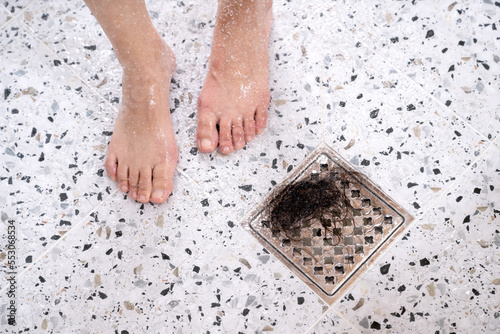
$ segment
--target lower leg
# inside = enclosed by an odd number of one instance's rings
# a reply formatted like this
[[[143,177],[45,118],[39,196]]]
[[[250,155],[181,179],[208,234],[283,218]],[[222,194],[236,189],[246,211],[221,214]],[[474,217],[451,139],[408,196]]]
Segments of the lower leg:
[[[197,142],[199,149],[203,152],[212,152],[218,145],[221,152],[225,154],[231,153],[235,149],[241,149],[244,145],[254,139],[255,133],[260,134],[265,127],[269,103],[268,72],[268,48],[272,17],[272,0],[220,0],[218,8],[208,72],[198,103],[198,121]]]
[[[149,62],[154,60],[155,54],[151,44],[154,43],[158,47],[161,42],[161,38],[151,22],[144,0],[84,0],[86,4],[96,18],[112,44],[117,57],[124,70],[131,69],[135,66],[144,66]]]
[[[120,189],[125,192],[129,192],[131,197],[142,202],[163,202],[172,191],[172,180],[177,160],[177,149],[170,117],[169,98],[169,86],[175,63],[175,59],[171,50],[162,39],[152,24],[144,2],[139,0],[84,0],[110,40],[116,55],[123,68],[122,103],[108,151],[106,162],[106,170],[112,179],[119,182]]]

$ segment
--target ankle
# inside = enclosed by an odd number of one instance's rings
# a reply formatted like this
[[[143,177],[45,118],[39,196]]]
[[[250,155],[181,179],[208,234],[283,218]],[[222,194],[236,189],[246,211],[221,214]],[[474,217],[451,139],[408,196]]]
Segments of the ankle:
[[[254,10],[268,11],[271,10],[273,4],[273,0],[219,0],[218,3],[219,9],[226,8],[230,8],[237,11],[241,10],[245,11],[250,8]]]
[[[248,28],[255,28],[255,26],[265,22],[265,18],[268,13],[272,11],[273,0],[219,0],[218,6],[217,19],[222,22],[223,25],[229,25],[248,26]]]
[[[125,73],[137,73],[150,70],[154,71],[165,70],[172,70],[175,66],[175,58],[172,51],[157,32],[154,34],[150,34],[149,37],[142,40],[136,43],[131,41],[128,46],[128,47],[117,49],[116,52],[117,57]]]

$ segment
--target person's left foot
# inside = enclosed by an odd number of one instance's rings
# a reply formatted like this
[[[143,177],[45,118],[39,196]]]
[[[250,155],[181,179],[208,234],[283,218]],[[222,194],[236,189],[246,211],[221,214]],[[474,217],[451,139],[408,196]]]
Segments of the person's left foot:
[[[207,77],[198,100],[198,114],[197,145],[200,151],[207,153],[212,152],[219,146],[221,153],[228,154],[244,147],[246,142],[252,141],[256,134],[260,134],[265,128],[270,97],[268,83],[269,72],[268,67],[268,49],[272,18],[272,1],[256,0],[252,2],[246,0],[232,1],[220,0],[219,4]]]

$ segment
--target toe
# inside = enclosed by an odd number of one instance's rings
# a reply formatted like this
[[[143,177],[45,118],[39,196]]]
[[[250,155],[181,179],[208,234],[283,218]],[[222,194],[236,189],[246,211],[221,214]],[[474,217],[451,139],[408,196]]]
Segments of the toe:
[[[256,111],[255,118],[255,131],[257,134],[261,134],[264,129],[265,129],[267,121],[267,115],[268,105],[262,105],[264,106],[259,106]]]
[[[129,170],[128,166],[124,163],[118,163],[117,174],[117,181],[118,179],[120,189],[124,192],[126,192],[129,190],[128,175]]]
[[[245,143],[244,135],[244,131],[241,118],[233,120],[232,129],[232,138],[234,149],[238,150],[244,147]]]
[[[169,169],[167,165],[159,165],[154,168],[153,173],[153,178],[151,198],[151,202],[156,203],[162,203],[168,198],[171,193],[173,188],[172,179],[172,175],[170,175],[174,173],[169,173]]]
[[[142,203],[145,203],[149,202],[151,191],[152,185],[151,168],[146,167],[140,170],[139,182],[138,191],[138,201]]]
[[[221,121],[219,125],[220,127],[219,145],[221,153],[225,154],[229,154],[233,151],[232,136],[232,124],[231,119],[221,119]]]
[[[138,195],[139,177],[139,170],[137,169],[131,168],[129,172],[129,194],[132,199],[137,200]]]
[[[109,154],[105,162],[105,167],[108,174],[113,181],[116,181],[117,179],[117,160],[115,156],[111,154]]]
[[[251,142],[255,137],[255,122],[252,114],[252,117],[245,118],[244,123],[245,138],[246,142]]]
[[[200,151],[206,153],[212,152],[216,149],[218,140],[218,135],[216,127],[217,119],[216,115],[212,112],[208,110],[204,109],[203,104],[199,101],[198,114],[197,137],[197,145]]]

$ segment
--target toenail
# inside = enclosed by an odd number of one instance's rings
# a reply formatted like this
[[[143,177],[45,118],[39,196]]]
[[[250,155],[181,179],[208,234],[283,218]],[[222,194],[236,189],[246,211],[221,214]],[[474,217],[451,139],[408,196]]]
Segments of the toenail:
[[[137,193],[138,192],[134,191],[132,193],[132,198],[135,199],[137,198]]]
[[[230,152],[230,148],[228,147],[222,147],[221,150],[222,153],[226,153],[225,154]]]
[[[160,199],[164,196],[163,195],[164,192],[160,190],[157,190],[153,191],[153,192],[151,197],[155,199]]]
[[[140,202],[141,200],[141,202],[146,200],[146,196],[142,195],[141,195],[139,199]]]
[[[212,148],[212,141],[208,139],[202,139],[200,143],[201,149],[204,150],[208,150]]]
[[[119,188],[124,192],[127,192],[128,190],[127,186],[123,185]]]

